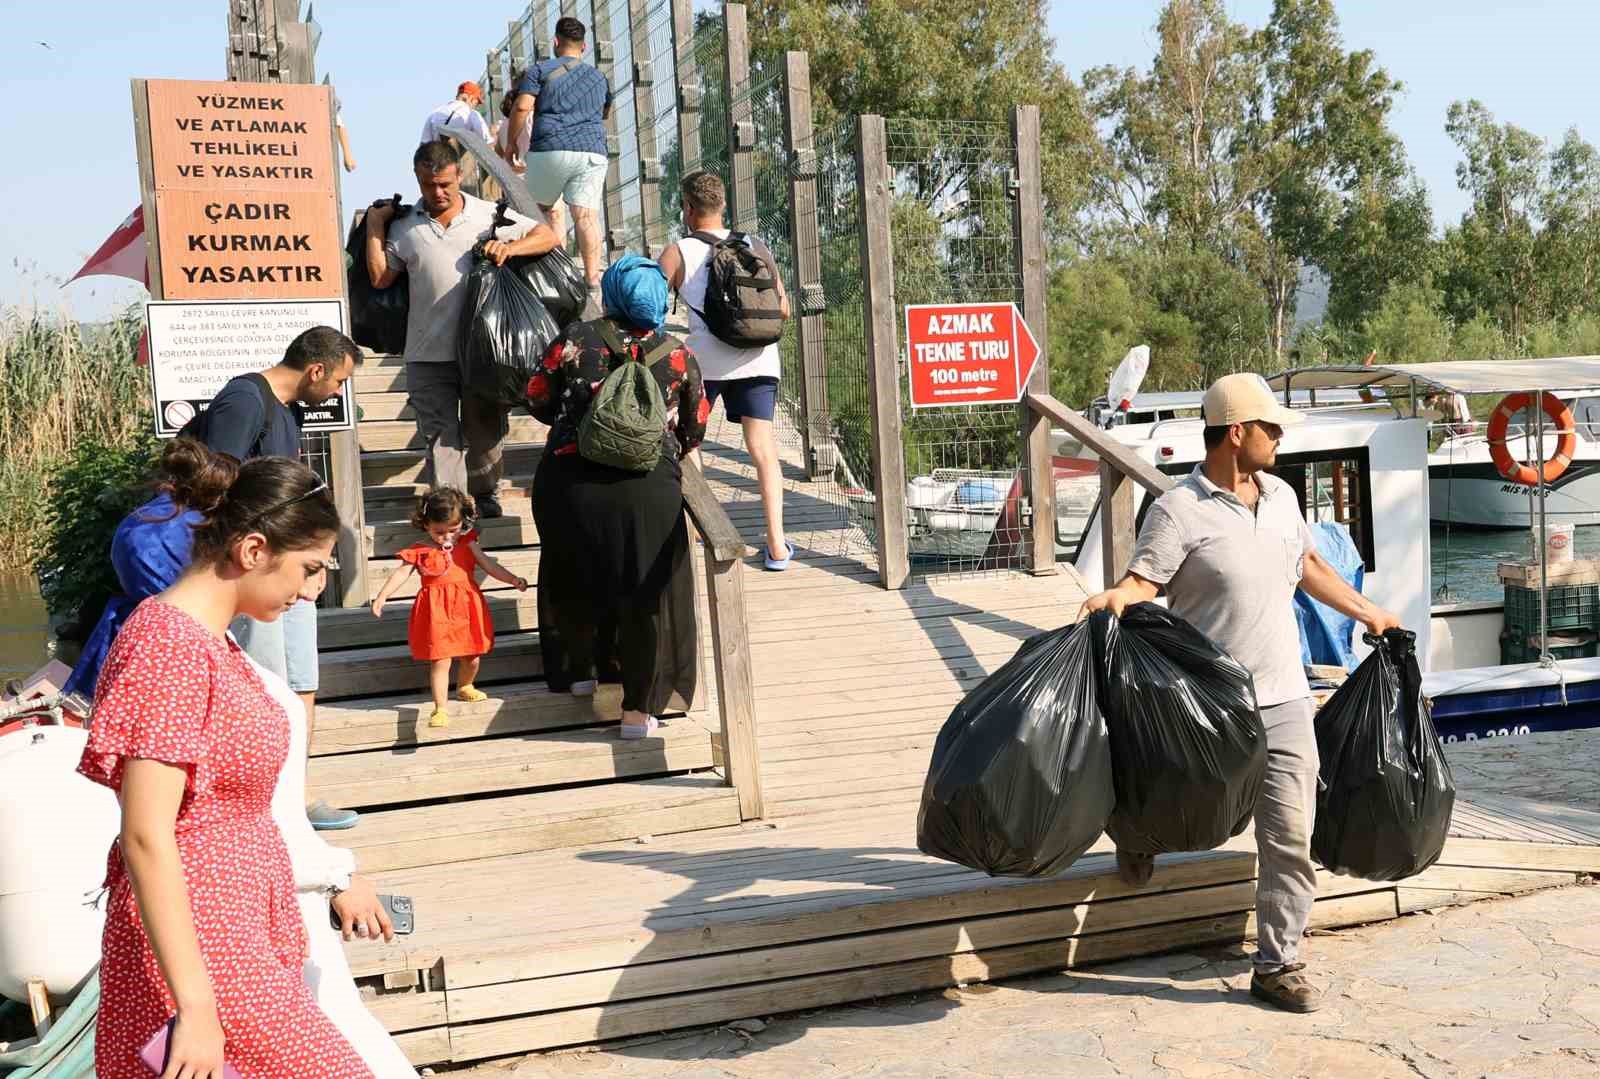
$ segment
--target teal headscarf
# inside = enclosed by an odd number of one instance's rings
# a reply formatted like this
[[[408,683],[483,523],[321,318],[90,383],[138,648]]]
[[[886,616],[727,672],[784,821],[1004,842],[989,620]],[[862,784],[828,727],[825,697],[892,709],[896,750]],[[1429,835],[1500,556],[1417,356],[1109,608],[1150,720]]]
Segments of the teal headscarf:
[[[633,327],[655,329],[665,321],[669,289],[667,279],[657,263],[635,254],[628,254],[613,262],[605,272],[601,282],[602,296],[606,313]]]

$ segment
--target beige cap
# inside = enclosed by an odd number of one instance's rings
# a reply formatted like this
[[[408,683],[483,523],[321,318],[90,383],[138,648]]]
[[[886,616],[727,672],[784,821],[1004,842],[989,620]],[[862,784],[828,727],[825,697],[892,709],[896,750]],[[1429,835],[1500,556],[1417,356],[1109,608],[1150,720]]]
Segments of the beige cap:
[[[1260,375],[1248,371],[1224,376],[1215,381],[1205,393],[1202,406],[1205,424],[1209,426],[1226,426],[1253,421],[1259,421],[1285,426],[1303,423],[1304,416],[1283,406]]]

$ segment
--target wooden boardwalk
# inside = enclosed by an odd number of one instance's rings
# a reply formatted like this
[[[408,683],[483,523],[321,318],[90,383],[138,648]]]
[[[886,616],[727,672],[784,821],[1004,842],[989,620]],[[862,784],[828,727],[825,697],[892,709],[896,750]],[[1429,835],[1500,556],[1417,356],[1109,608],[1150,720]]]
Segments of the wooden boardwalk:
[[[418,1063],[468,1060],[1056,968],[1252,935],[1255,860],[1249,832],[1217,851],[1162,859],[1149,886],[1130,890],[1119,882],[1105,841],[1062,876],[1045,880],[993,879],[922,855],[915,847],[916,803],[934,737],[953,704],[1031,634],[1073,619],[1083,594],[1074,573],[1038,578],[1009,573],[917,579],[901,593],[878,588],[866,538],[850,524],[836,490],[804,480],[788,438],[790,534],[802,553],[790,572],[767,574],[753,557],[745,569],[766,818],[744,823],[718,773],[714,704],[673,722],[662,739],[624,745],[600,721],[617,707],[614,692],[581,704],[514,681],[434,744],[409,711],[409,742],[395,739],[395,704],[362,700],[331,711],[337,745],[313,762],[313,787],[332,800],[366,788],[396,802],[343,836],[386,890],[415,897],[419,931],[390,945],[352,944],[351,963],[375,995],[372,1005]],[[1600,808],[1543,797],[1538,770],[1592,736],[1580,731],[1520,764],[1488,759],[1501,747],[1456,747],[1462,790],[1456,830],[1440,865],[1396,887],[1323,874],[1312,925],[1327,927],[1390,918],[1406,911],[1567,883],[1600,868]],[[705,453],[707,474],[753,547],[763,530],[752,470],[732,425],[715,423]],[[588,786],[549,789],[557,771]],[[388,742],[386,754],[353,751]]]

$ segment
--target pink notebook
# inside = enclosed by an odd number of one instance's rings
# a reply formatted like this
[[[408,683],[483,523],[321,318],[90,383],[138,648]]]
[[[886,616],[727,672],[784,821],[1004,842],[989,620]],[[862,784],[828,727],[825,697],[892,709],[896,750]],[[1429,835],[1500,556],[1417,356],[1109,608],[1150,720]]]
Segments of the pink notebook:
[[[144,1046],[140,1052],[139,1059],[153,1075],[159,1076],[164,1072],[168,1059],[168,1042],[176,1020],[172,1019],[160,1028]],[[224,1062],[223,1079],[240,1079],[240,1073],[231,1065]]]

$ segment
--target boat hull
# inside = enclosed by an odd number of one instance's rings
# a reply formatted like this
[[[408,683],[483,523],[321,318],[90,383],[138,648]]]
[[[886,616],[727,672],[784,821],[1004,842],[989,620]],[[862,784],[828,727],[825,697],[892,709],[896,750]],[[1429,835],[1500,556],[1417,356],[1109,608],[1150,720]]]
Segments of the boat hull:
[[[1527,529],[1538,524],[1537,506],[1530,498],[1530,488],[1504,479],[1490,461],[1429,465],[1429,515],[1434,522],[1484,529]],[[1600,461],[1577,461],[1546,488],[1545,517],[1548,524],[1600,525]]]

